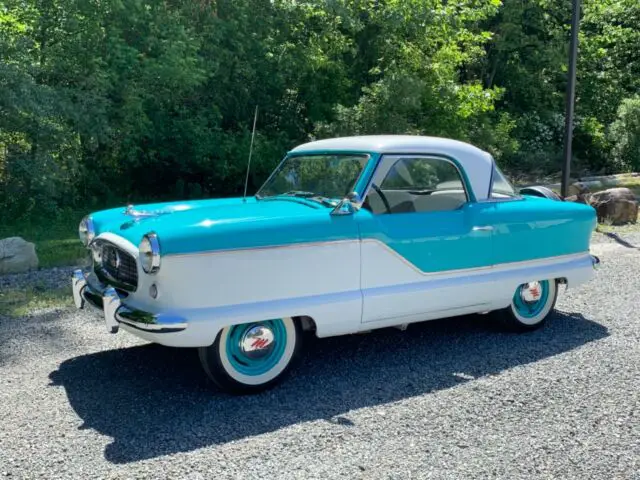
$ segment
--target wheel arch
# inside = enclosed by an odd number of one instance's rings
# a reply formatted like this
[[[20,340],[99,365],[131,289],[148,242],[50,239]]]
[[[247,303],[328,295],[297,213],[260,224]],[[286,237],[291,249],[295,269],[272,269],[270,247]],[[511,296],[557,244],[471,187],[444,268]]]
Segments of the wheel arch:
[[[294,321],[299,322],[301,327],[304,332],[311,332],[315,334],[317,331],[317,326],[315,320],[311,316],[305,315],[300,316],[296,316],[292,317]]]

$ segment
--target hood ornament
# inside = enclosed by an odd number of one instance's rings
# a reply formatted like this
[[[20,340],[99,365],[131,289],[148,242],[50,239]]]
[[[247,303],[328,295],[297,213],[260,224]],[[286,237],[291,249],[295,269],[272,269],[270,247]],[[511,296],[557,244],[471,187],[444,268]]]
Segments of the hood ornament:
[[[141,220],[145,218],[157,217],[164,214],[169,213],[165,211],[148,211],[136,210],[132,204],[128,204],[126,208],[124,209],[123,214],[130,217],[134,217],[132,219],[122,224],[120,228],[123,230],[127,229],[135,225]]]
[[[144,218],[148,217],[157,216],[161,214],[161,212],[154,212],[135,210],[133,204],[128,204],[123,213],[128,216],[131,216],[135,218]]]

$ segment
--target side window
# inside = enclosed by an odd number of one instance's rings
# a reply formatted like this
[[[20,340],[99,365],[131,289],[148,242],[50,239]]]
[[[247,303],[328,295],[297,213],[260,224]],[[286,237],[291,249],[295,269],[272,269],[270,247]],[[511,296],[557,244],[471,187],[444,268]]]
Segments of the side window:
[[[411,213],[456,210],[467,202],[467,196],[462,179],[455,165],[448,161],[442,159],[425,157],[401,157],[395,159],[378,187],[371,190],[369,205],[374,213]]]
[[[496,165],[494,165],[493,182],[491,187],[490,198],[510,198],[517,197],[518,195],[514,188]]]

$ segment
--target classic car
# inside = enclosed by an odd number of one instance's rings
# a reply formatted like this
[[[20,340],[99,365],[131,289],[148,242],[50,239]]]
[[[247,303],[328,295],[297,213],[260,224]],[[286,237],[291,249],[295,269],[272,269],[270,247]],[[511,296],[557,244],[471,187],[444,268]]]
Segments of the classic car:
[[[492,313],[511,329],[526,331],[543,326],[554,309],[560,285],[572,288],[591,280],[599,260],[589,252],[590,239],[597,222],[593,207],[554,198],[542,188],[517,191],[505,177],[490,154],[465,142],[442,138],[394,135],[345,137],[310,142],[291,149],[254,196],[138,205],[95,212],[81,220],[79,232],[92,260],[91,268],[73,271],[72,283],[76,307],[95,306],[112,334],[122,329],[147,341],[173,347],[196,347],[204,371],[220,388],[235,393],[253,393],[273,386],[288,373],[302,346],[303,336],[329,337],[394,326],[404,329],[411,323],[470,314]]]

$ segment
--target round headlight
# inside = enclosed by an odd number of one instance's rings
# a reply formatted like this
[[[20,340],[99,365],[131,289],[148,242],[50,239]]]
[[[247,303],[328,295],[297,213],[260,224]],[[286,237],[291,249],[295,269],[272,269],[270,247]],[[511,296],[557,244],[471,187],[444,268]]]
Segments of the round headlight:
[[[144,236],[139,246],[139,255],[142,268],[148,274],[156,273],[160,267],[160,246],[158,238],[155,233],[149,233]]]
[[[79,237],[82,242],[87,247],[95,237],[95,230],[93,221],[90,216],[85,216],[81,221],[79,225]]]

